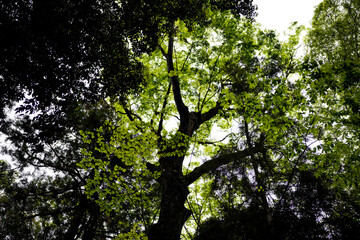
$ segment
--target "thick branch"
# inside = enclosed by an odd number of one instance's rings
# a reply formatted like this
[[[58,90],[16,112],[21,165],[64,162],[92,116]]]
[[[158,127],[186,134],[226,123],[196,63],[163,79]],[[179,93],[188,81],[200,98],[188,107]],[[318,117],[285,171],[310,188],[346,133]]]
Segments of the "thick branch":
[[[213,118],[219,111],[220,110],[223,108],[219,101],[218,101],[215,107],[214,107],[207,112],[202,114],[201,115],[200,125],[205,122]]]
[[[166,54],[167,66],[168,73],[172,75],[171,76],[170,79],[174,96],[175,103],[180,116],[181,121],[186,121],[186,119],[188,119],[189,112],[188,108],[184,103],[182,99],[180,88],[180,86],[178,76],[172,74],[170,73],[175,70],[174,69],[173,57],[174,45],[174,30],[173,32],[169,34],[169,37],[168,50]]]
[[[185,181],[188,186],[198,179],[203,175],[210,172],[212,170],[214,170],[221,166],[228,164],[232,162],[238,161],[245,157],[251,156],[253,154],[259,152],[263,150],[263,146],[255,146],[257,147],[250,148],[240,151],[234,153],[224,154],[220,156],[205,162],[200,166],[194,169],[192,172],[185,176]]]
[[[187,106],[184,103],[182,99],[180,88],[179,79],[178,81],[178,76],[172,76],[170,78],[172,85],[173,93],[176,106],[177,109],[179,113],[181,122],[183,121],[187,121],[184,119],[188,119],[189,115],[189,111]]]
[[[173,74],[174,68],[173,58],[174,46],[174,31],[168,35],[169,37],[168,47],[167,54],[160,46],[160,49],[165,57],[167,62],[167,69],[170,76],[170,80],[172,87],[175,102],[177,110],[180,116],[180,122],[179,131],[189,136],[190,136],[199,128],[201,124],[209,120],[215,116],[219,111],[222,107],[219,101],[215,107],[211,109],[207,112],[202,114],[199,112],[192,112],[190,113],[188,108],[183,101],[181,93],[180,85],[178,76]]]
[[[191,112],[186,116],[188,116],[187,121],[184,121],[180,122],[180,132],[181,132],[189,136],[193,136],[191,135],[205,122],[213,118],[219,111],[222,107],[220,103],[218,102],[215,107],[211,109],[207,112],[202,114],[199,112]],[[185,125],[186,127],[183,126]]]

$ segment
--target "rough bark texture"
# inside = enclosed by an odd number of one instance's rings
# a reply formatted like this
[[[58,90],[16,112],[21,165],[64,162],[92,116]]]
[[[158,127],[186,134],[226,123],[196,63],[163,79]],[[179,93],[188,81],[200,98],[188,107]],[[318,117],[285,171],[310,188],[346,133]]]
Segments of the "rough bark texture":
[[[168,167],[168,171],[164,170],[160,180],[162,187],[162,191],[161,208],[158,222],[154,225],[150,232],[149,236],[149,240],[176,240],[180,239],[181,231],[183,226],[190,215],[191,211],[185,208],[184,204],[186,200],[189,193],[188,187],[185,183],[181,172],[174,171],[177,167],[173,165],[173,169],[169,168]],[[167,159],[169,162],[176,159]]]

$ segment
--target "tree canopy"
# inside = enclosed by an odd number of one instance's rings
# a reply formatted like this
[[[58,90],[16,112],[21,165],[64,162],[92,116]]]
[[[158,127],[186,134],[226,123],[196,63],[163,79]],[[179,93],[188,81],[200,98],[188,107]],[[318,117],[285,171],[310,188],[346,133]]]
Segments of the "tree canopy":
[[[256,7],[249,1],[91,1],[18,1],[1,5],[1,26],[9,36],[1,51],[4,55],[0,67],[0,80],[3,85],[2,110],[20,100],[16,111],[23,114],[14,120],[2,118],[2,129],[11,145],[4,151],[12,156],[16,168],[0,161],[0,217],[0,237],[6,239],[146,239],[152,240],[205,239],[358,239],[360,223],[358,140],[357,78],[358,66],[358,19],[359,5],[357,1],[324,0],[316,9],[312,26],[306,37],[307,53],[301,58],[295,57],[303,27],[295,24],[290,25],[287,41],[280,41],[275,31],[262,29],[254,20]]]
[[[339,184],[352,185],[350,189],[357,188],[358,176],[358,164],[356,160],[358,153],[359,114],[358,107],[358,101],[359,95],[358,88],[359,54],[358,50],[359,40],[358,41],[359,32],[357,15],[359,15],[359,1],[323,1],[316,10],[313,21],[313,27],[309,32],[307,40],[309,48],[307,56],[305,57],[303,65],[305,70],[303,73],[307,82],[309,83],[308,88],[309,98],[315,103],[313,105],[319,119],[318,127],[322,129],[323,153],[320,157],[319,161],[328,169],[334,173],[333,178],[335,179],[339,178]]]

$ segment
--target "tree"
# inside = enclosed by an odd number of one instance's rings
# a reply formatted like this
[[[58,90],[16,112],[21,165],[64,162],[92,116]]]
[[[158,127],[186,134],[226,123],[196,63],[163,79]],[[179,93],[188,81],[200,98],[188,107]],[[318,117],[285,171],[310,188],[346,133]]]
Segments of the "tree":
[[[254,188],[251,174],[239,173],[239,167],[230,166],[216,171],[216,177],[212,187],[212,193],[207,197],[207,202],[212,208],[215,214],[201,223],[198,228],[194,239],[237,239],[357,239],[359,235],[358,205],[353,194],[339,189],[335,189],[331,187],[332,180],[326,176],[316,177],[314,169],[306,170],[294,167],[290,172],[280,172],[273,168],[272,175],[267,179],[267,189],[263,192],[267,197],[267,209],[261,204],[258,190]],[[291,173],[293,179],[288,185],[278,178],[288,178]],[[230,178],[230,183],[225,180]]]
[[[285,239],[353,239],[358,235],[359,213],[358,193],[355,180],[358,168],[348,169],[356,163],[357,139],[348,142],[356,128],[350,128],[344,134],[333,128],[329,121],[339,121],[338,115],[330,115],[337,110],[341,112],[343,108],[339,101],[330,111],[322,106],[324,98],[327,106],[335,102],[330,100],[329,92],[324,93],[314,87],[316,69],[306,69],[294,57],[301,28],[294,28],[295,34],[283,43],[278,41],[274,32],[261,31],[249,22],[216,12],[209,12],[211,17],[208,26],[195,25],[190,33],[182,21],[176,21],[156,50],[140,59],[144,64],[147,87],[140,95],[130,96],[123,102],[116,103],[115,107],[121,120],[115,123],[109,123],[94,133],[84,131],[84,141],[90,144],[98,144],[96,150],[109,157],[100,159],[89,151],[81,166],[95,171],[94,177],[87,185],[87,194],[102,206],[103,211],[114,209],[122,210],[120,203],[130,203],[145,209],[155,205],[151,218],[157,223],[141,220],[130,234],[134,238],[145,233],[149,239],[179,239],[183,228],[183,237],[193,237],[183,225],[197,229],[195,239]],[[156,181],[160,187],[160,196],[157,202],[146,193],[155,191]],[[215,139],[210,135],[215,126],[225,134]],[[122,166],[114,167],[111,155],[122,160]],[[334,136],[346,139],[331,145]],[[202,163],[190,161],[192,157],[204,158]],[[105,138],[103,132],[113,131],[113,137]],[[133,174],[132,182],[123,173]],[[153,177],[154,186],[145,185]],[[309,81],[299,76],[292,73],[302,73]],[[232,131],[236,122],[239,128]],[[331,167],[330,161],[336,162]]]
[[[206,196],[202,196],[207,201],[197,201],[201,206],[203,214],[210,214],[210,218],[200,223],[194,239],[359,239],[359,208],[358,173],[359,169],[358,154],[358,135],[359,131],[358,112],[358,65],[359,1],[329,1],[322,2],[316,9],[312,26],[307,36],[308,52],[298,70],[304,80],[299,80],[303,97],[307,100],[301,103],[295,114],[296,118],[291,126],[277,134],[281,138],[273,145],[268,145],[266,151],[263,155],[256,154],[244,161],[224,166],[212,172]],[[255,142],[262,133],[255,127],[249,128],[245,121],[240,127],[242,135],[247,137],[244,141],[250,143]]]
[[[13,182],[7,185],[2,186],[1,193],[3,207],[0,213],[2,219],[7,219],[6,224],[2,225],[0,232],[4,234],[4,238],[19,239],[37,239],[41,238],[52,239],[74,239],[79,238],[98,239],[117,234],[119,227],[117,223],[119,216],[108,217],[101,213],[98,205],[86,198],[83,187],[87,178],[91,173],[84,173],[75,166],[83,157],[80,151],[82,144],[79,134],[68,131],[64,138],[51,142],[44,139],[40,142],[33,142],[33,129],[28,127],[28,121],[32,120],[26,117],[19,120],[17,126],[11,129],[12,133],[10,139],[14,143],[8,151],[9,155],[16,159],[17,172],[5,169],[4,174],[8,171],[13,173]],[[101,126],[105,120],[111,118],[105,104],[101,106],[90,106],[76,112],[82,120],[77,126],[74,122],[73,128],[93,130]],[[19,231],[20,226],[26,230]]]
[[[253,16],[251,1],[150,1],[88,1],[73,2],[65,1],[12,1],[1,6],[1,26],[12,40],[4,44],[0,79],[6,91],[2,96],[2,108],[27,97],[17,111],[38,114],[21,116],[14,122],[2,120],[2,128],[13,145],[6,151],[17,161],[18,173],[0,161],[0,216],[7,221],[0,224],[2,238],[49,239],[178,239],[182,237],[200,239],[221,238],[226,239],[354,239],[358,234],[359,225],[357,88],[357,28],[352,26],[349,19],[357,20],[358,4],[354,1],[325,1],[319,6],[309,38],[310,52],[302,65],[294,56],[301,28],[293,26],[294,34],[285,42],[278,41],[273,31],[261,31],[251,20],[242,18],[239,14]],[[29,167],[38,174],[26,175],[25,168]],[[52,176],[47,172],[40,176],[41,169],[53,170]],[[15,57],[10,57],[11,52],[18,49],[25,51],[15,51]],[[16,70],[21,63],[24,71]]]
[[[357,111],[358,113],[357,100],[358,94],[355,89],[358,83],[357,78],[359,67],[359,56],[358,52],[359,46],[359,18],[359,3],[356,1],[325,1],[320,4],[316,10],[312,26],[307,39],[309,51],[306,61],[316,71],[312,71],[313,83],[315,90],[319,90],[323,93],[329,90],[336,91],[340,98],[340,104],[347,106],[343,114],[351,114],[351,119],[356,125]]]
[[[73,3],[66,1],[33,1],[19,0],[5,3],[1,5],[2,25],[2,39],[4,43],[1,50],[3,56],[1,64],[1,81],[4,93],[2,97],[2,109],[13,101],[26,100],[19,109],[19,111],[44,111],[53,105],[65,107],[72,101],[96,100],[100,98],[91,95],[100,90],[99,84],[108,85],[109,79],[114,78],[114,66],[110,66],[110,62],[123,66],[120,72],[116,70],[119,78],[117,87],[119,92],[125,92],[137,85],[139,81],[139,67],[137,63],[131,60],[131,52],[125,41],[126,32],[121,23],[121,10],[115,1],[99,1],[86,0]],[[105,68],[105,77],[100,79],[99,70]],[[113,52],[117,52],[118,56],[114,57]]]
[[[5,44],[1,47],[0,80],[3,93],[1,97],[1,131],[5,133],[12,144],[5,152],[12,156],[19,170],[17,181],[21,182],[5,189],[4,199],[7,203],[14,202],[14,206],[7,204],[6,208],[14,210],[0,212],[3,218],[27,228],[31,235],[21,237],[11,225],[2,225],[2,231],[7,237],[18,238],[76,239],[74,238],[97,239],[109,237],[131,230],[131,222],[125,224],[129,217],[135,221],[144,216],[127,209],[119,213],[108,211],[106,215],[100,211],[99,205],[92,199],[87,199],[84,190],[86,180],[93,177],[94,171],[84,172],[75,165],[84,157],[80,151],[83,145],[79,131],[93,131],[101,126],[107,121],[113,122],[117,121],[110,106],[104,99],[112,97],[121,101],[129,93],[141,93],[139,83],[143,82],[143,65],[136,57],[155,48],[160,37],[169,30],[176,19],[182,19],[190,29],[193,24],[206,26],[205,9],[231,10],[235,14],[244,14],[252,18],[254,9],[250,1],[122,1],[120,5],[114,1],[97,1],[87,0],[74,2],[68,1],[7,1],[1,5],[1,31],[7,34],[0,37]],[[22,100],[16,111],[24,115],[13,121],[5,118],[4,109]],[[29,178],[24,171],[28,166],[35,173]],[[55,175],[46,177],[42,169],[50,170]]]
[[[159,212],[153,212],[156,223],[149,226],[147,221],[140,222],[139,233],[144,229],[149,239],[179,239],[185,223],[194,212],[185,207],[189,193],[189,186],[219,167],[244,162],[257,156],[268,157],[267,151],[282,137],[282,133],[292,126],[296,115],[296,110],[305,100],[301,93],[301,83],[293,82],[288,78],[294,71],[296,62],[293,57],[301,28],[295,28],[296,34],[283,44],[277,40],[273,31],[265,32],[255,27],[251,22],[226,13],[221,13],[208,9],[209,22],[206,26],[194,24],[191,33],[182,20],[173,21],[173,27],[163,36],[162,41],[154,52],[139,59],[144,64],[145,70],[144,75],[147,86],[141,94],[130,96],[122,102],[114,104],[121,121],[115,123],[109,122],[96,132],[84,132],[84,141],[89,144],[97,144],[96,150],[108,158],[98,158],[92,150],[88,150],[81,166],[89,171],[94,170],[94,176],[88,183],[86,187],[88,195],[101,205],[104,212],[115,208],[122,209],[121,204],[131,203],[135,205],[146,206],[154,203],[146,194],[151,188],[144,189],[144,178],[152,178],[160,187],[160,201],[156,202]],[[245,125],[245,139],[243,133],[229,133],[233,140],[228,144],[212,139],[211,132],[215,126],[226,132],[236,120]],[[207,159],[201,164],[194,162],[186,163],[185,159],[190,154]],[[123,161],[123,166],[114,166],[111,156],[115,156]],[[256,190],[267,187],[261,179],[257,179]],[[122,174],[131,172],[136,180],[131,181]],[[259,194],[259,201],[266,205],[263,194]],[[255,170],[261,167],[258,163],[253,162]],[[256,129],[250,136],[249,130],[250,127]],[[109,131],[113,131],[112,137],[106,137]],[[300,148],[296,151],[305,151]]]
[[[313,108],[318,112],[318,128],[321,129],[321,139],[323,143],[321,150],[323,154],[320,154],[317,160],[321,168],[337,180],[336,184],[342,185],[339,188],[358,189],[358,173],[359,117],[358,105],[359,93],[358,89],[359,83],[358,75],[359,71],[359,17],[359,1],[323,1],[316,9],[311,29],[307,37],[308,53],[304,62],[304,77],[308,81],[309,85],[307,92],[310,99],[313,103]]]

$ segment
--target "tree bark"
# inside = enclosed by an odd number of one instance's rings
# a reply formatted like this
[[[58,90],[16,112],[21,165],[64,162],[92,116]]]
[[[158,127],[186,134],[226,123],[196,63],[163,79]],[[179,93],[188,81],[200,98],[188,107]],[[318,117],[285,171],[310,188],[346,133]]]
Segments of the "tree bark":
[[[85,196],[81,196],[81,199],[78,206],[77,206],[73,215],[74,216],[71,221],[70,226],[67,231],[64,235],[64,239],[73,240],[74,238],[75,240],[78,233],[80,225],[84,222],[85,214],[86,216],[87,201]]]
[[[184,205],[186,200],[189,193],[188,187],[185,183],[181,173],[174,171],[164,171],[161,177],[162,192],[161,207],[159,218],[158,222],[152,227],[148,236],[148,240],[179,240],[181,235],[181,231],[186,221],[191,214],[190,210],[186,209]]]

